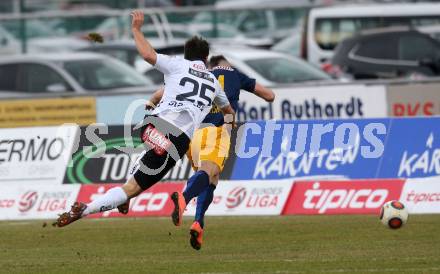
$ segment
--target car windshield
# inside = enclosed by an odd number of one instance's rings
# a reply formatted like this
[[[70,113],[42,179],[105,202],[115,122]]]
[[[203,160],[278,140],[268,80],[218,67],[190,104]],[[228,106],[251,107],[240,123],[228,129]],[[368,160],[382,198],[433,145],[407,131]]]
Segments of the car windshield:
[[[331,79],[329,76],[320,70],[303,61],[298,60],[284,57],[270,57],[268,58],[262,58],[245,60],[244,62],[262,76],[268,80],[277,83],[292,83],[306,81]]]
[[[102,90],[131,87],[151,85],[151,82],[140,75],[132,68],[122,62],[108,59],[90,59],[86,60],[81,60],[65,61],[63,65],[66,70],[75,78],[84,89],[89,90]]]

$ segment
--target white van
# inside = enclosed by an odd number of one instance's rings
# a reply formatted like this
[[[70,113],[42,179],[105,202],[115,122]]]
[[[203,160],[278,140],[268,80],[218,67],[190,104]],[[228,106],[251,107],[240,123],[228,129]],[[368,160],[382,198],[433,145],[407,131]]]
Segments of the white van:
[[[397,3],[393,4],[378,4],[337,6],[312,9],[309,14],[306,29],[306,36],[303,37],[305,44],[303,48],[302,56],[312,63],[318,65],[329,61],[333,54],[334,49],[339,42],[348,37],[352,36],[356,33],[363,30],[394,26],[412,26],[416,27],[440,24],[440,3]]]

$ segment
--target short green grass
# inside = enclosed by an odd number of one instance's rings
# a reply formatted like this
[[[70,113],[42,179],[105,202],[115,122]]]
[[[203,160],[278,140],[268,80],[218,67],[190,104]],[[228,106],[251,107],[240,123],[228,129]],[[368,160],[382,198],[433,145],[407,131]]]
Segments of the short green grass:
[[[183,227],[177,228],[173,226],[168,218],[160,218],[81,220],[65,228],[55,228],[50,225],[43,227],[44,221],[20,222],[0,222],[0,272],[5,273],[433,273],[440,272],[440,215],[413,215],[406,227],[396,231],[389,230],[379,223],[377,216],[301,216],[279,217],[208,217],[204,244],[201,251],[194,251],[189,245],[188,236],[189,219],[185,220]]]

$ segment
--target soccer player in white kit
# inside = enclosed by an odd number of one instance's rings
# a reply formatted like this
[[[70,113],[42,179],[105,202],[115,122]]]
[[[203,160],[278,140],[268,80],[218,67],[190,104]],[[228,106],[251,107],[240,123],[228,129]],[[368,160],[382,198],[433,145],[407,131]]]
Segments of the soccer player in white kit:
[[[207,70],[206,65],[209,52],[209,44],[204,40],[196,36],[186,42],[184,58],[172,57],[157,53],[145,38],[141,30],[144,19],[143,11],[135,11],[131,13],[132,19],[132,31],[139,54],[149,63],[165,75],[165,87],[162,99],[151,115],[147,116],[144,120],[141,135],[146,150],[141,154],[132,170],[132,175],[123,186],[110,189],[103,195],[88,204],[77,202],[72,206],[71,210],[60,215],[55,224],[59,227],[63,227],[87,215],[110,210],[125,204],[130,199],[136,196],[156,183],[183,157],[189,148],[189,144],[194,132],[211,109],[213,102],[226,114],[230,114],[234,118],[235,113],[215,76]]]

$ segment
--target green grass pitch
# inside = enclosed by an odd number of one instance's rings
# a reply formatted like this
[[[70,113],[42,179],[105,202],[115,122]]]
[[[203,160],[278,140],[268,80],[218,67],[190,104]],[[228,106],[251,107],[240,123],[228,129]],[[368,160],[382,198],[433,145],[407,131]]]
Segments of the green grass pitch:
[[[207,217],[207,224],[203,247],[199,252],[190,247],[188,233],[191,220],[185,219],[183,226],[178,228],[174,227],[169,218],[157,218],[81,220],[65,228],[54,228],[49,223],[44,227],[44,221],[18,222],[0,222],[0,273],[224,273],[440,273],[440,215],[411,215],[407,227],[394,231],[386,228],[379,221],[377,216],[301,216],[279,217]]]

